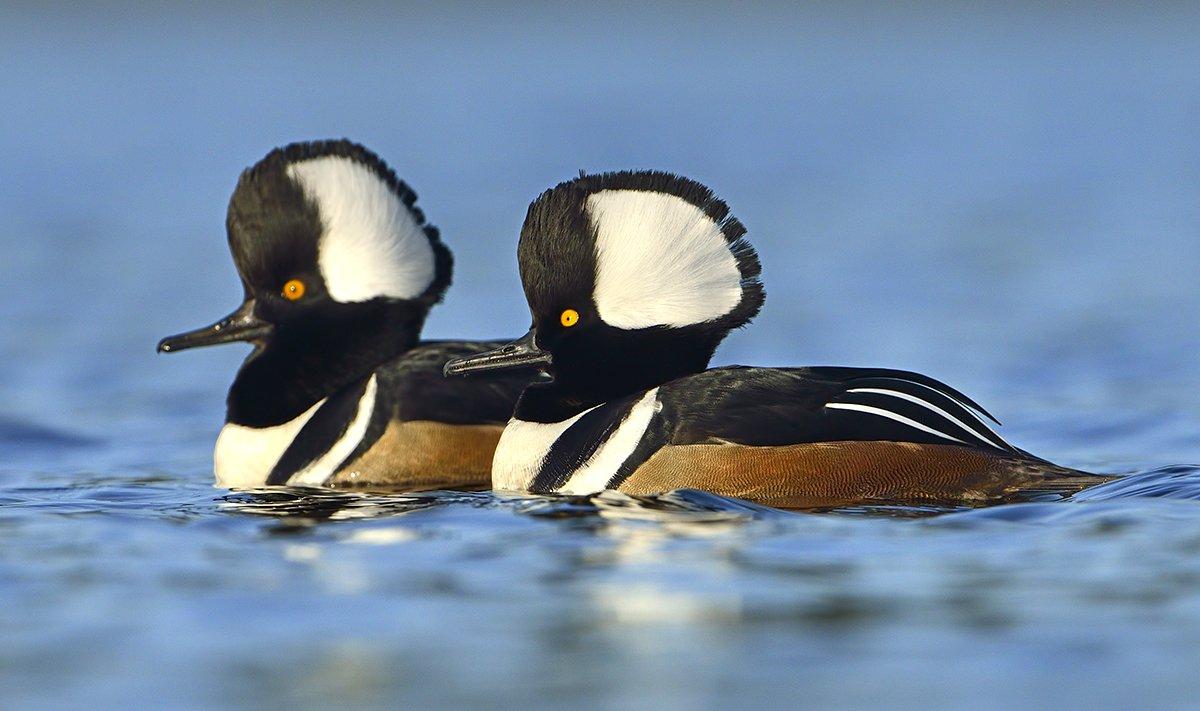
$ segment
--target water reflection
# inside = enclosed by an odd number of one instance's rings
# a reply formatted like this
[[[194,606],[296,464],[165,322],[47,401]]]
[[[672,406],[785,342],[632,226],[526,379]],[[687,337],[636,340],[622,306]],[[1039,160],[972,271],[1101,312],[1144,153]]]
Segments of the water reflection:
[[[386,493],[297,487],[280,487],[242,490],[219,498],[220,509],[227,512],[276,517],[288,520],[295,525],[312,525],[325,521],[383,518],[402,515],[436,505],[464,504],[468,505],[485,504],[491,499],[488,495],[454,492]]]
[[[1102,502],[1133,498],[1200,500],[1200,467],[1177,465],[1127,475],[1066,497],[1047,496],[1038,502],[983,508],[881,504],[816,510],[807,512],[790,512],[692,489],[680,489],[657,495],[633,496],[612,490],[586,496],[566,495],[499,494],[491,492],[409,492],[353,491],[316,488],[286,487],[244,490],[217,497],[218,508],[224,512],[279,518],[284,525],[272,530],[282,533],[328,521],[372,520],[406,515],[434,507],[502,508],[536,519],[593,522],[649,522],[669,530],[692,525],[776,520],[805,513],[832,513],[850,517],[870,517],[900,519],[923,519],[960,511],[967,520],[1006,519],[1028,515],[1020,512],[1047,511],[1062,515],[1079,509],[1062,507],[1062,503]],[[145,484],[163,484],[162,478],[144,478]]]
[[[15,609],[40,610],[33,625],[0,611],[9,640],[8,669],[37,680],[40,666],[75,656],[38,639],[61,639],[83,623],[98,663],[75,662],[77,689],[124,679],[118,667],[166,659],[159,672],[175,686],[195,684],[211,695],[304,703],[360,683],[352,698],[467,703],[487,697],[525,704],[588,693],[624,702],[653,697],[666,685],[685,698],[712,699],[711,679],[730,678],[739,699],[798,685],[841,690],[861,699],[893,692],[875,676],[911,684],[901,697],[914,701],[947,688],[927,665],[943,665],[973,689],[987,688],[997,669],[1031,678],[1025,660],[1049,654],[1107,675],[1118,674],[1122,650],[1134,645],[1178,688],[1200,630],[1200,522],[1195,495],[1200,467],[1172,467],[1140,472],[1079,499],[957,511],[887,507],[828,513],[782,512],[689,490],[638,498],[612,493],[588,497],[503,496],[485,492],[400,494],[293,489],[216,493],[203,481],[184,483],[161,476],[27,477],[0,496],[0,536],[10,544],[0,549],[0,589]],[[171,652],[161,647],[164,622],[187,648]],[[1029,693],[1049,694],[1062,677],[1029,682]],[[533,667],[543,676],[535,683],[513,685]],[[62,537],[59,514],[71,517],[70,538]]]
[[[295,487],[279,487],[242,490],[219,497],[220,508],[228,512],[288,518],[312,522],[384,518],[406,514],[434,506],[506,507],[526,516],[548,519],[599,518],[615,520],[642,520],[662,522],[692,522],[697,523],[741,521],[784,514],[780,510],[695,490],[678,490],[651,496],[631,496],[617,491],[606,491],[591,496],[512,494],[440,491],[409,493],[343,490]]]

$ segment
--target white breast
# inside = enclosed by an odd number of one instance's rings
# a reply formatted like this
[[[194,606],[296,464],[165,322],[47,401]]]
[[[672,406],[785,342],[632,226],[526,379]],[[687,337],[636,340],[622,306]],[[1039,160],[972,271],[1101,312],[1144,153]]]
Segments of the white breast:
[[[214,472],[217,486],[224,488],[249,488],[265,486],[270,473],[307,422],[327,400],[323,398],[295,419],[277,426],[257,428],[227,423],[222,429],[216,443],[214,454]],[[341,438],[323,455],[290,478],[287,484],[320,486],[353,451],[365,434],[373,410],[376,393],[376,377],[372,376],[359,403],[355,417]]]
[[[526,491],[532,483],[552,445],[564,431],[594,407],[564,421],[555,423],[543,423],[523,421],[514,417],[509,422],[502,433],[493,457],[492,474],[492,489],[503,491]]]
[[[265,485],[269,474],[284,452],[314,413],[326,401],[322,399],[295,419],[277,426],[258,428],[229,423],[223,427],[216,442],[214,454],[214,472],[217,486],[224,488],[247,488]]]
[[[554,423],[540,423],[523,421],[515,418],[510,421],[502,434],[493,459],[492,484],[495,490],[526,491],[537,476],[546,457],[554,443],[566,430],[590,410],[586,410],[565,421]],[[593,493],[605,489],[621,465],[630,456],[645,432],[654,414],[661,409],[656,388],[649,391],[636,403],[616,430],[568,480],[558,491],[563,493],[582,494]]]

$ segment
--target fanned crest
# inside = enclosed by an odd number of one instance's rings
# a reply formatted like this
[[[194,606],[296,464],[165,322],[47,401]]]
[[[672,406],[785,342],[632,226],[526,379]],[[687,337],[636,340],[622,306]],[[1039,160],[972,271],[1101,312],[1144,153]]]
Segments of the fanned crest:
[[[242,174],[230,204],[228,221],[230,241],[237,262],[250,268],[244,277],[256,283],[277,281],[280,255],[294,254],[301,260],[315,257],[328,293],[337,302],[350,303],[379,298],[420,300],[430,304],[440,301],[451,279],[452,258],[435,227],[426,223],[424,214],[416,205],[417,194],[376,155],[361,145],[344,140],[295,143],[275,150]],[[265,234],[262,226],[290,224],[294,227]],[[320,234],[310,234],[306,225],[319,222]],[[310,214],[307,224],[300,217]]]
[[[766,298],[759,277],[761,267],[756,252],[745,238],[746,228],[707,187],[681,176],[659,171],[627,171],[585,176],[561,184],[543,194],[530,207],[518,250],[523,280],[533,311],[550,310],[566,295],[591,297],[603,322],[622,329],[705,327],[714,331],[741,327],[756,315]],[[588,240],[569,239],[562,236],[586,235]]]

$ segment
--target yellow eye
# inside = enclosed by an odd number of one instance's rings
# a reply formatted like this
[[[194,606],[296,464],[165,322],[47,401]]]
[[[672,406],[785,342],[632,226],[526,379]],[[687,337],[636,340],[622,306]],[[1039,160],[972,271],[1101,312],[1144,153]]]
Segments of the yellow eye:
[[[580,317],[578,312],[572,309],[565,309],[560,316],[560,321],[563,327],[571,327],[577,324]]]
[[[296,301],[303,297],[305,292],[305,285],[300,279],[292,279],[285,284],[282,290],[282,296],[291,301]]]

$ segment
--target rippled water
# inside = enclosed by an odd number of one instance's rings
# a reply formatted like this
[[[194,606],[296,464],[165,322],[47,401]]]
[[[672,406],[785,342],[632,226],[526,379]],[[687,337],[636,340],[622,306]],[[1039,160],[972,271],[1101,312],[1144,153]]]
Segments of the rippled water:
[[[685,491],[648,504],[610,493],[591,500],[508,499],[487,493],[372,496],[312,491],[215,494],[203,481],[151,475],[85,478],[34,474],[0,493],[3,687],[9,699],[109,705],[146,697],[186,705],[513,703],[540,705],[582,700],[614,705],[739,705],[797,700],[816,706],[870,704],[983,706],[1038,701],[1114,707],[1194,699],[1200,632],[1200,468],[1140,473],[1068,503],[1023,504],[952,513],[877,510],[816,515],[775,511]],[[1137,487],[1180,498],[1129,499]]]
[[[1190,707],[1200,691],[1200,304],[1199,21],[1194,10],[984,10],[762,9],[561,9],[532,5],[488,15],[466,5],[420,9],[362,6],[336,11],[299,8],[180,14],[132,8],[62,15],[10,5],[0,21],[0,390],[0,707],[239,706],[566,704],[667,708],[736,706]],[[504,498],[487,493],[370,496],[318,491],[227,492],[211,488],[211,451],[238,348],[154,357],[156,338],[225,314],[240,296],[223,243],[223,208],[239,170],[285,140],[347,134],[375,148],[411,182],[458,257],[456,284],[428,323],[431,337],[514,336],[525,320],[512,248],[528,200],[580,168],[662,167],[710,182],[746,223],[763,259],[768,298],[763,316],[721,348],[719,363],[873,365],[917,369],[957,385],[1000,417],[1009,440],[1064,465],[1131,475],[1066,500],[957,511],[880,507],[817,513],[780,512],[686,491],[653,500]]]

